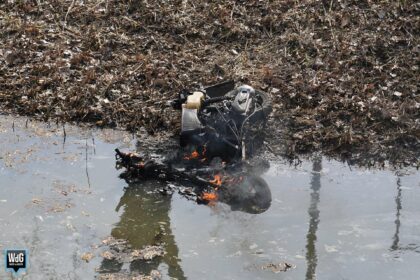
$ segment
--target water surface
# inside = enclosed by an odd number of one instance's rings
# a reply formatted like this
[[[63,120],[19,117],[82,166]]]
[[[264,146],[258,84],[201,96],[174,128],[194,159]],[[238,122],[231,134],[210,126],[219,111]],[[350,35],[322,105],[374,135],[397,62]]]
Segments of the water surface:
[[[370,170],[357,168],[316,156],[296,167],[280,162],[271,162],[271,167],[263,176],[272,191],[272,205],[266,212],[256,215],[231,210],[229,206],[221,203],[211,206],[198,205],[177,194],[165,196],[155,192],[164,183],[151,181],[130,185],[118,177],[120,171],[115,169],[114,148],[135,149],[136,141],[131,134],[110,130],[91,130],[67,126],[50,125],[0,115],[0,249],[25,248],[29,250],[29,267],[24,279],[92,279],[104,272],[149,274],[151,270],[158,269],[164,278],[196,279],[417,279],[420,272],[420,173],[415,170]],[[150,262],[136,261],[123,263],[104,259],[102,241],[110,236],[127,239],[133,248],[164,242],[167,254]],[[273,273],[268,264],[290,263],[295,267],[285,272]],[[1,261],[0,279],[12,279]],[[91,253],[93,257],[88,263],[80,257],[85,253]]]

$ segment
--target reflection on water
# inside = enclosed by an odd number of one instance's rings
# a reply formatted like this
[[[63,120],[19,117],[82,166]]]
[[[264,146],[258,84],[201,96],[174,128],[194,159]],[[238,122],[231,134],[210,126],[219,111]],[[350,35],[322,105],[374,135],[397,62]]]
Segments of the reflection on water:
[[[115,209],[117,212],[121,212],[120,220],[111,231],[111,235],[115,238],[128,240],[133,249],[140,249],[148,245],[156,245],[163,244],[166,254],[161,258],[155,258],[151,261],[137,260],[132,261],[129,266],[130,271],[138,272],[142,274],[149,275],[152,270],[157,270],[162,263],[168,265],[168,275],[173,278],[180,279],[185,279],[178,255],[178,248],[175,242],[171,229],[169,214],[171,207],[171,196],[163,195],[155,191],[160,187],[162,183],[157,181],[146,181],[139,184],[131,184],[125,188],[124,193]],[[101,265],[101,271],[114,273],[121,271],[124,264],[117,261],[104,259]]]
[[[401,185],[401,178],[398,174],[397,177],[397,195],[395,199],[396,205],[396,210],[395,229],[395,233],[393,237],[393,242],[391,246],[391,250],[395,250],[399,249],[399,240],[400,242],[399,235],[401,223],[400,220],[400,212],[402,208],[401,197],[402,192]]]
[[[322,160],[320,156],[316,156],[313,162],[311,184],[311,189],[310,202],[308,211],[309,217],[309,228],[308,232],[306,236],[307,240],[306,251],[307,268],[306,275],[306,279],[316,279],[316,270],[318,258],[317,259],[316,244],[317,237],[316,235],[318,227],[319,221],[319,216],[320,212],[318,209],[318,204],[320,201],[321,175],[320,173],[322,169]]]
[[[420,245],[416,243],[409,243],[408,245],[402,246],[400,240],[400,229],[402,225],[401,221],[402,201],[402,191],[403,189],[401,181],[402,177],[400,173],[398,171],[397,173],[397,182],[396,180],[397,188],[397,194],[395,198],[396,210],[395,219],[394,224],[395,222],[395,232],[392,238],[393,242],[390,248],[391,251],[412,251],[418,253],[420,253]]]

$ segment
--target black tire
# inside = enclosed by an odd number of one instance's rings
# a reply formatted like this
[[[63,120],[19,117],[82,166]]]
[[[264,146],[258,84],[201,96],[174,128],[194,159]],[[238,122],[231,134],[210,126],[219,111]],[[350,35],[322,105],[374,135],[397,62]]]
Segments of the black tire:
[[[270,189],[268,185],[265,180],[260,177],[250,175],[245,177],[242,182],[236,185],[230,186],[223,191],[223,198],[225,198],[221,200],[230,205],[233,211],[241,211],[253,214],[257,214],[265,212],[271,205],[272,198]]]
[[[264,116],[264,118],[268,118],[269,115],[272,111],[272,104],[270,96],[269,97],[268,93],[260,91],[256,91],[257,96],[260,96],[261,98],[261,102],[262,112]]]

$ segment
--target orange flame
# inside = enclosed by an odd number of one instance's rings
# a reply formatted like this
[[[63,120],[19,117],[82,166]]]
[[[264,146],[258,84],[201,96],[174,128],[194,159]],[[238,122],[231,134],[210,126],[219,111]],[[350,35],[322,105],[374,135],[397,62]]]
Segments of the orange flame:
[[[191,154],[190,156],[185,156],[184,159],[186,160],[197,159],[199,156],[199,152],[198,154],[197,150],[194,150]]]
[[[222,179],[221,175],[217,174],[215,176],[214,174],[214,178],[215,179],[208,181],[212,184],[217,186],[218,187],[222,185]]]
[[[202,195],[202,199],[208,201],[212,201],[217,200],[217,195],[216,193],[212,193],[204,192]]]

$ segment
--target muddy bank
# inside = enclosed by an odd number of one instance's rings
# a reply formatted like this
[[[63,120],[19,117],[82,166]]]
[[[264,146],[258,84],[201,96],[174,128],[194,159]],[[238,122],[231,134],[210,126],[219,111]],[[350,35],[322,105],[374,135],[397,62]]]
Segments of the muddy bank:
[[[329,155],[365,165],[390,163],[418,165],[420,156],[419,139],[420,98],[418,94],[419,69],[416,60],[419,54],[418,7],[414,1],[293,1],[215,1],[211,3],[182,1],[67,1],[3,1],[0,6],[0,110],[57,121],[85,122],[101,126],[117,126],[134,131],[142,127],[152,134],[164,129],[177,132],[179,125],[179,115],[164,104],[180,90],[232,78],[240,82],[248,83],[271,94],[274,103],[268,147],[275,153],[291,157],[316,150],[322,150]]]

